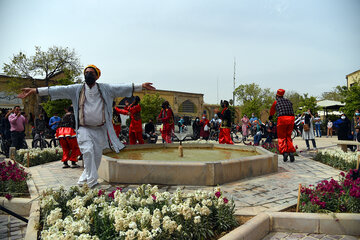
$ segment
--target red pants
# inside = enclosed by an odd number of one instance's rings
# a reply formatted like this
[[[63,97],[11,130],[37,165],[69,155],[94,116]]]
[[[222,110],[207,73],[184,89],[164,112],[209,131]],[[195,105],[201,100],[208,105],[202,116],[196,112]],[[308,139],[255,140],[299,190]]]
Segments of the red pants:
[[[220,128],[219,139],[219,144],[234,144],[231,138],[231,129],[229,128]]]
[[[119,136],[121,132],[121,125],[115,125],[113,124],[114,129],[117,137],[119,137]]]
[[[291,137],[292,131],[293,130],[295,117],[293,116],[279,116],[277,122],[277,132],[278,138],[279,150],[280,154],[287,153],[296,152],[296,150],[293,145]]]
[[[172,131],[171,129],[166,129],[168,130],[162,130],[161,132],[163,141],[165,141],[167,143],[172,143],[171,139],[171,135]]]
[[[81,155],[80,149],[79,149],[77,141],[77,138],[75,137],[69,138],[71,137],[67,137],[65,138],[59,138],[59,141],[61,146],[63,150],[63,156],[61,161],[64,162],[69,161],[78,162],[77,157]]]
[[[142,132],[137,132],[131,131],[133,132],[129,132],[129,144],[131,145],[135,145],[138,140],[139,145],[140,144],[144,144],[144,141],[142,136]]]

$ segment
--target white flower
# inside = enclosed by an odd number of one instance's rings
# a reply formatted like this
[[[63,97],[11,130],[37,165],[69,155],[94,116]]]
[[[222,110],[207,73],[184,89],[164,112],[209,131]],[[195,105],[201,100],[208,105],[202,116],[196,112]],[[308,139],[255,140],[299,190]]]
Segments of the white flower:
[[[134,221],[130,222],[129,227],[129,228],[133,229],[137,229],[137,225],[136,222],[132,222]]]
[[[160,219],[155,217],[154,215],[151,220],[151,225],[153,229],[155,229],[159,228],[161,224]]]
[[[57,220],[62,218],[62,215],[61,208],[55,208],[55,209],[51,211],[49,215],[48,214],[46,221],[48,226],[49,225],[53,225]]]
[[[201,217],[199,216],[195,216],[194,218],[194,222],[195,224],[199,224],[201,221]]]

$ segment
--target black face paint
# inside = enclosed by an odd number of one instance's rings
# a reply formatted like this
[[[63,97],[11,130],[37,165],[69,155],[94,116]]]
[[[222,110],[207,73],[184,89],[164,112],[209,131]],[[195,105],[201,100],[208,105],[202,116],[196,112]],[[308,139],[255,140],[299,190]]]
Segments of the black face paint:
[[[94,75],[95,74],[93,74],[90,72],[89,72],[85,74],[85,81],[88,86],[91,86],[95,83],[96,79]]]

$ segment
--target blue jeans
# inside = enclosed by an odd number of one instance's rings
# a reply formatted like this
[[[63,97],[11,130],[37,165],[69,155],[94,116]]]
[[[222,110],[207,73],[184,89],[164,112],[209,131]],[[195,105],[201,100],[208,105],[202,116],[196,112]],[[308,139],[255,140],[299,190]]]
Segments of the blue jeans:
[[[257,145],[260,143],[262,136],[261,134],[256,134],[254,137],[254,144]]]
[[[318,124],[315,124],[315,128],[316,134],[317,137],[321,137],[321,133],[320,126],[322,125]]]

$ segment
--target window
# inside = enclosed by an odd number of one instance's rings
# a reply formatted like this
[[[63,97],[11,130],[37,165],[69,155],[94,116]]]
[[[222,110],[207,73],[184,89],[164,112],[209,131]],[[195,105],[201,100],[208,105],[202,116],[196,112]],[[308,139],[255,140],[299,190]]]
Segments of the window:
[[[192,113],[196,113],[197,111],[196,112],[196,107],[194,103],[189,100],[187,100],[183,102],[179,107],[179,112]]]

